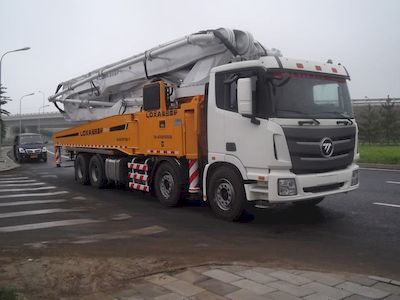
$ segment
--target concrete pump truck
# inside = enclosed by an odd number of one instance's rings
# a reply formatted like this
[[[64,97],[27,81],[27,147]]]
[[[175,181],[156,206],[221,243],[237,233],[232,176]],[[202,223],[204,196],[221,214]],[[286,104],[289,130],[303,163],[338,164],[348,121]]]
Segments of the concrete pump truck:
[[[324,63],[282,57],[280,50],[266,48],[248,32],[221,28],[216,30],[208,30],[189,35],[59,84],[55,94],[49,98],[65,116],[83,124],[55,133],[53,138],[58,166],[61,162],[61,150],[66,151],[74,158],[75,180],[81,184],[102,188],[111,183],[122,184],[143,192],[152,192],[163,205],[176,206],[189,194],[196,194],[209,203],[216,216],[228,220],[238,220],[247,203],[262,208],[285,203],[315,205],[327,196],[358,189],[357,142],[358,129],[352,111],[351,100],[346,82],[350,77],[344,66],[330,62]]]

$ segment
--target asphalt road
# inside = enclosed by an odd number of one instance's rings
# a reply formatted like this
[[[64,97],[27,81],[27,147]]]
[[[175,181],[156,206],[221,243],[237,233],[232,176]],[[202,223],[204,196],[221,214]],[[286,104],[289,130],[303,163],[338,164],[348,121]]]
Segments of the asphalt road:
[[[290,207],[251,211],[238,222],[232,223],[216,219],[206,205],[198,200],[190,200],[185,206],[177,208],[163,208],[155,198],[141,192],[112,188],[98,190],[90,186],[80,186],[74,180],[72,162],[67,162],[60,168],[55,168],[51,155],[47,163],[24,163],[20,168],[0,174],[0,240],[3,254],[14,255],[80,255],[102,257],[144,257],[148,255],[168,260],[171,264],[180,265],[196,264],[213,261],[221,262],[242,261],[283,267],[372,274],[400,279],[400,171],[392,171],[363,169],[360,174],[361,182],[360,189],[347,195],[333,196],[326,199],[316,207],[306,210]]]

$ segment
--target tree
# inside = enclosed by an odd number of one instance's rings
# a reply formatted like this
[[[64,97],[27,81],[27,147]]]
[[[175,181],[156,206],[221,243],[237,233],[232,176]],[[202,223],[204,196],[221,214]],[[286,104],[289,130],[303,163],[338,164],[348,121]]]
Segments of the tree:
[[[360,139],[369,143],[370,144],[377,141],[381,130],[380,119],[378,111],[370,104],[368,104],[367,108],[363,110],[360,114],[360,118],[358,122]]]
[[[0,86],[0,103],[1,107],[0,112],[0,117],[3,115],[9,115],[10,113],[6,110],[4,109],[4,105],[10,101],[13,100],[4,94],[6,94],[6,87],[2,86]],[[4,139],[6,130],[5,129],[4,122],[2,118],[0,118],[0,135],[1,137],[0,142]]]
[[[396,109],[395,104],[392,100],[388,95],[385,103],[381,107],[381,127],[382,127],[385,140],[388,143],[396,141],[399,135],[400,124],[400,120]]]

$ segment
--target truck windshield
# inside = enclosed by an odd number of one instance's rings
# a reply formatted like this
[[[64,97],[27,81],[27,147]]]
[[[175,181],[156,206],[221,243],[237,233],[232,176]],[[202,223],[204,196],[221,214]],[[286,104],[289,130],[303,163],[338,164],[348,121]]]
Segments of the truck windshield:
[[[28,135],[24,136],[21,136],[20,139],[20,144],[40,143],[43,143],[42,137],[39,135]]]
[[[300,118],[304,117],[321,118],[352,118],[353,114],[350,97],[345,79],[317,74],[282,72],[272,72],[272,78],[267,81],[270,86],[272,100],[276,117],[287,118]]]

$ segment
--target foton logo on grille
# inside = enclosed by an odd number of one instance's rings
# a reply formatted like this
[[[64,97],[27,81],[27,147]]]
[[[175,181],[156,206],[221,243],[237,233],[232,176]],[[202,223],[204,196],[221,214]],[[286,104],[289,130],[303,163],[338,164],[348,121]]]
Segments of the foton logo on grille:
[[[321,152],[324,157],[331,157],[333,153],[334,149],[332,140],[330,138],[326,137],[321,140]]]

